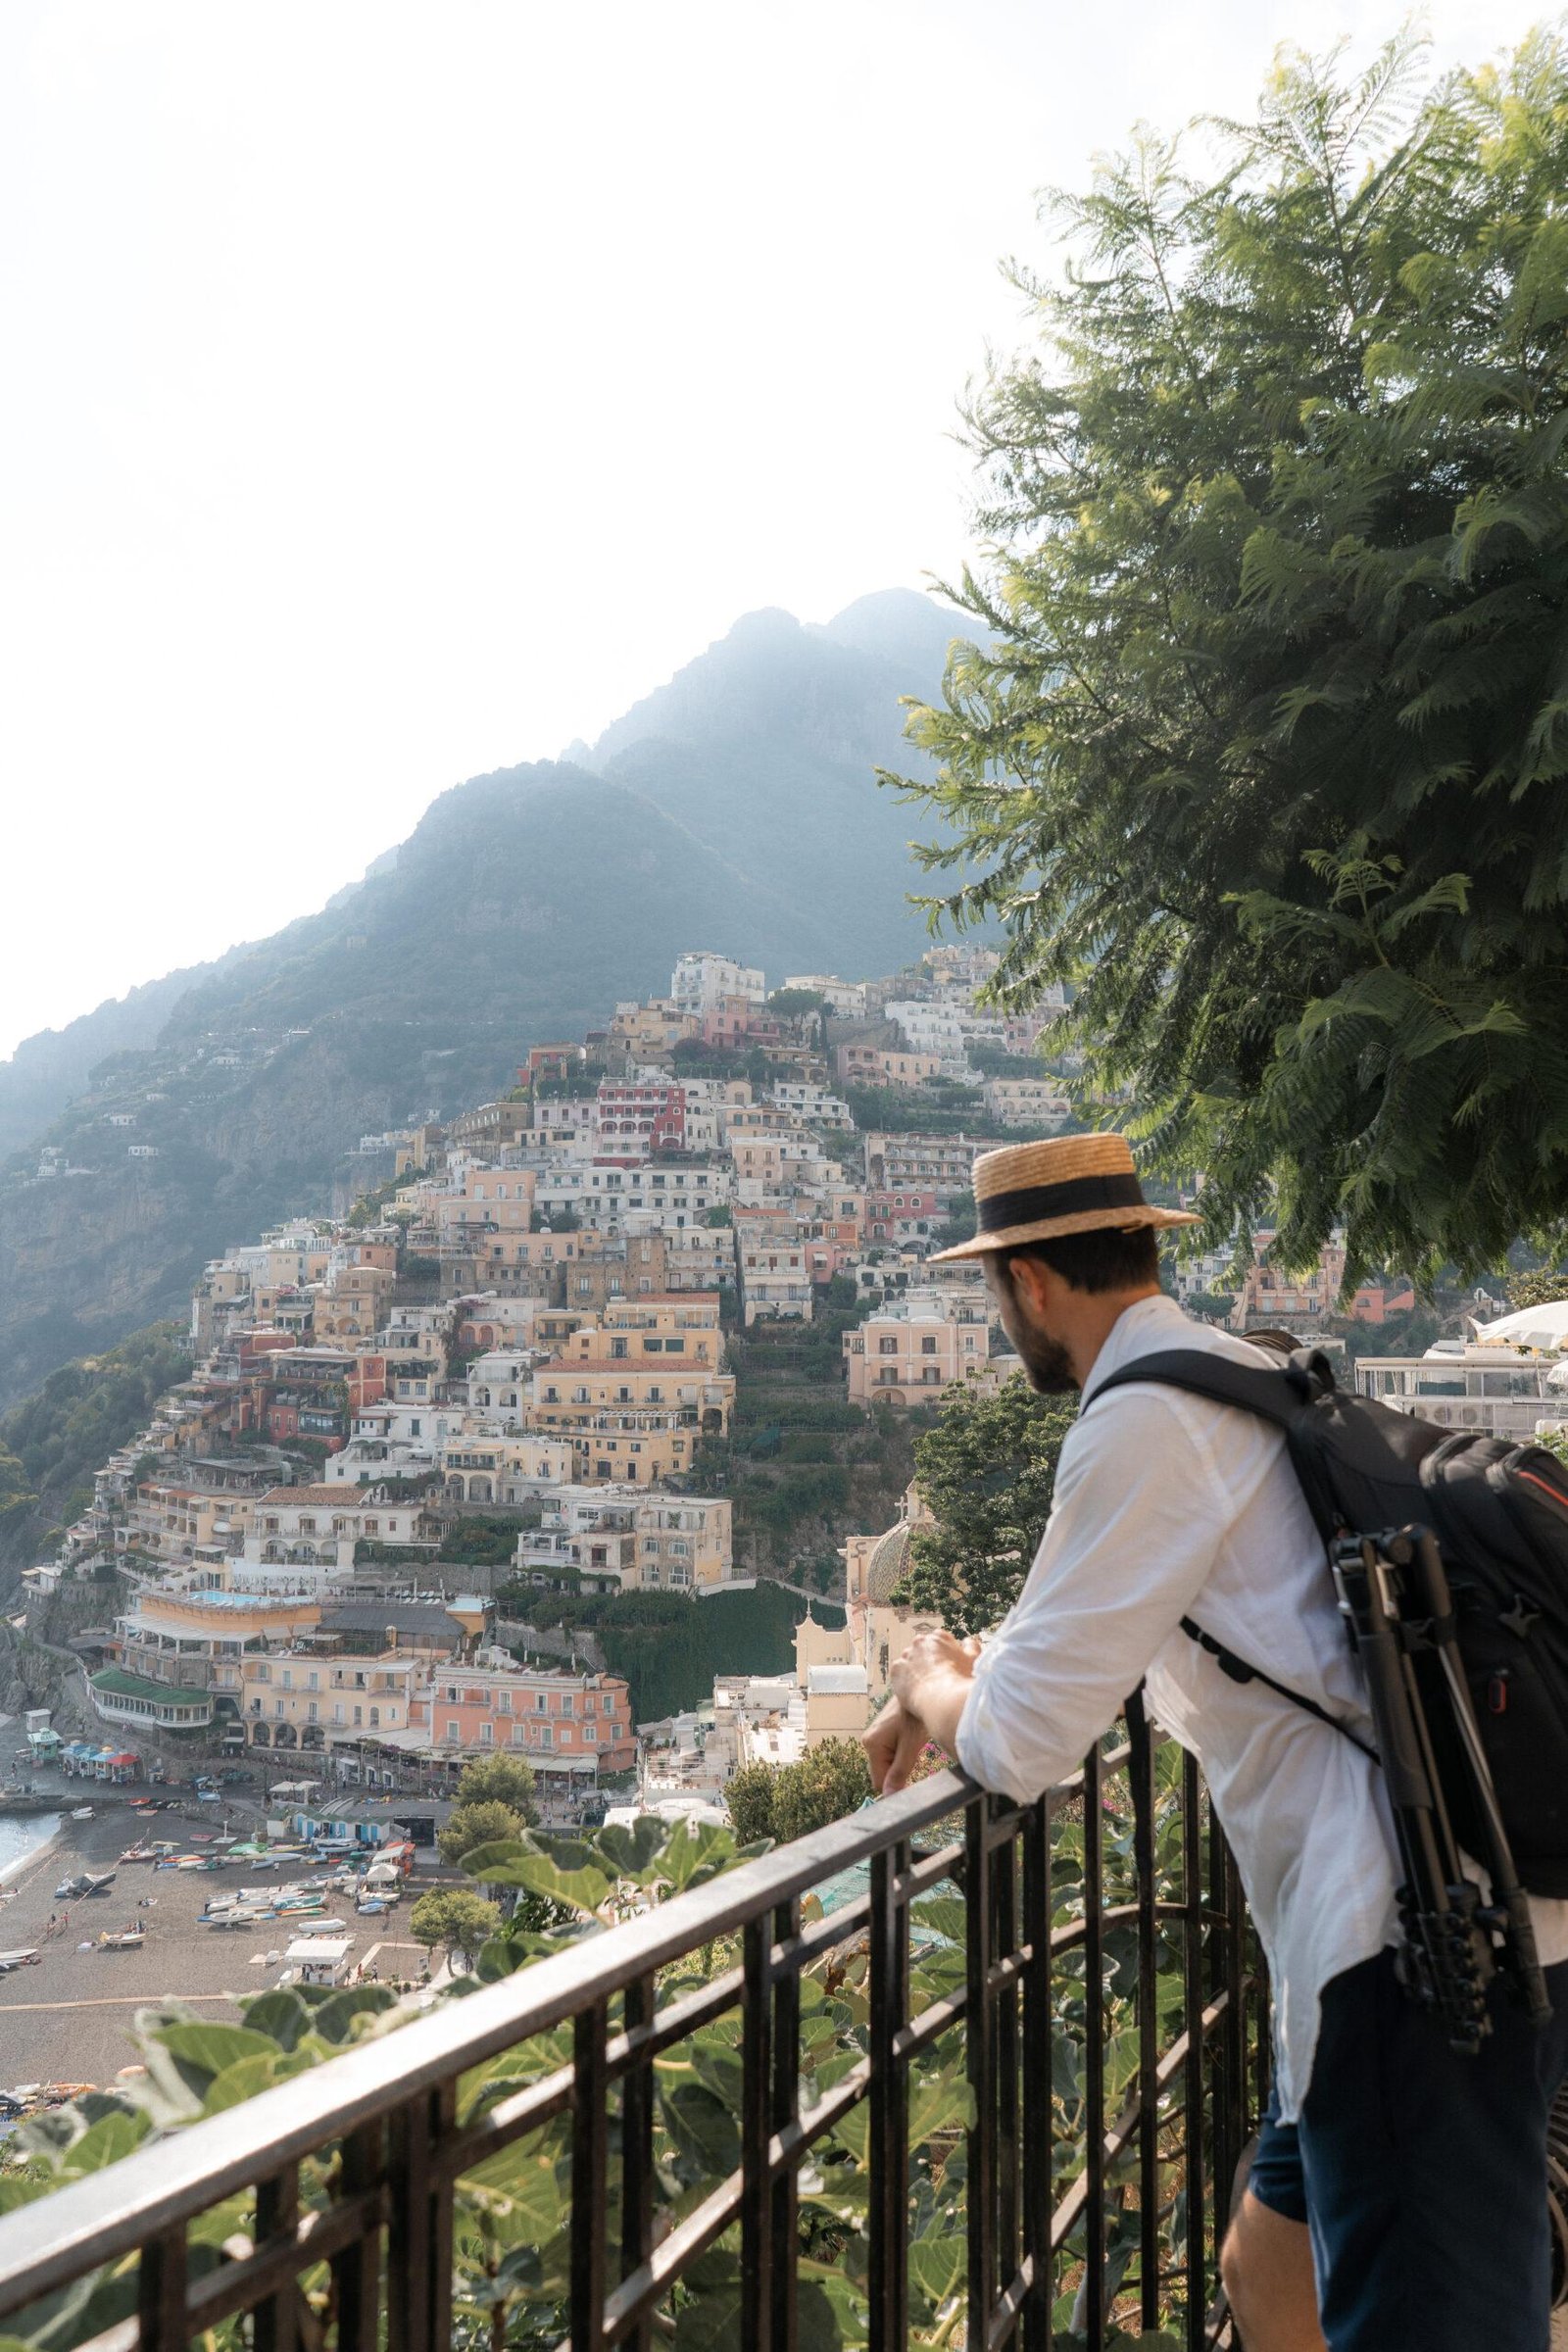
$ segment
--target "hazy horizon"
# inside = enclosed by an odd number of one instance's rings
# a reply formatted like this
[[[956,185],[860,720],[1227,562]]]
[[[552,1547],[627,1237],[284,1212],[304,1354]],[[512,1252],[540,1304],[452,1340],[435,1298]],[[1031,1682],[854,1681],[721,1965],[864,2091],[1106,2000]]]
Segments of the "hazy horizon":
[[[820,621],[868,591],[954,574],[967,550],[967,463],[954,436],[963,380],[1028,329],[998,266],[1009,252],[1051,265],[1034,192],[1085,180],[1094,152],[1123,144],[1134,122],[1250,111],[1277,42],[1352,36],[1364,55],[1404,19],[1398,0],[1345,0],[1330,14],[1267,0],[1066,17],[1032,0],[871,0],[739,12],[703,0],[657,17],[622,0],[561,22],[487,0],[432,15],[408,5],[176,0],[16,0],[0,23],[0,270],[18,362],[5,377],[0,609],[11,663],[0,727],[17,901],[0,940],[0,1055],[150,979],[276,930],[355,880],[453,782],[588,739],[760,606]],[[1515,0],[1434,0],[1432,73],[1511,46],[1544,13]]]

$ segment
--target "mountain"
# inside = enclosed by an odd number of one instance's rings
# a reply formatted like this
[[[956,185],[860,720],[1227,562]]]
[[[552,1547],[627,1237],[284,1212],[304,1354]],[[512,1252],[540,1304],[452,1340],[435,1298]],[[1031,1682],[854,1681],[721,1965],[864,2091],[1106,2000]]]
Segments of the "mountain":
[[[0,1072],[0,1130],[13,1152],[0,1183],[0,1404],[26,1393],[54,1367],[183,1304],[205,1258],[286,1213],[324,1207],[362,1135],[469,1105],[509,1084],[529,1044],[578,1035],[621,1000],[662,990],[680,952],[709,945],[761,963],[774,982],[791,970],[828,968],[853,978],[896,968],[923,945],[924,924],[905,901],[920,880],[907,855],[911,813],[871,781],[875,764],[906,764],[900,696],[935,693],[953,621],[912,593],[866,597],[819,629],[775,612],[754,613],[604,733],[583,765],[547,761],[498,770],[443,792],[408,838],[316,914],[25,1045]]]

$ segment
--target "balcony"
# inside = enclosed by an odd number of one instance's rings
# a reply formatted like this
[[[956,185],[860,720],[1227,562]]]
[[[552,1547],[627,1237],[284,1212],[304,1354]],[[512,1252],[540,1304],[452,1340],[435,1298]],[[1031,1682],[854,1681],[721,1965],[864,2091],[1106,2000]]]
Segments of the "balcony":
[[[456,2344],[566,2343],[576,2352],[724,2336],[720,2296],[749,2352],[786,2352],[832,2338],[897,2352],[909,2342],[1044,2351],[1065,2335],[1100,2352],[1115,2331],[1163,2328],[1189,2352],[1232,2341],[1214,2275],[1234,2172],[1265,2088],[1264,1998],[1235,1872],[1191,1760],[1150,1748],[1136,1720],[1131,1735],[1036,1806],[1017,1808],[948,1773],[686,1891],[0,2219],[0,2321],[21,2336],[51,2323],[50,2343],[182,2352],[188,2341],[445,2352]],[[680,2203],[671,2204],[671,2116],[688,2094],[698,2100],[679,2149]],[[852,1871],[864,1885],[825,1915],[808,1898]],[[90,2299],[61,2328],[73,2289],[97,2278]],[[950,2069],[935,2108],[929,2083],[939,2063]]]

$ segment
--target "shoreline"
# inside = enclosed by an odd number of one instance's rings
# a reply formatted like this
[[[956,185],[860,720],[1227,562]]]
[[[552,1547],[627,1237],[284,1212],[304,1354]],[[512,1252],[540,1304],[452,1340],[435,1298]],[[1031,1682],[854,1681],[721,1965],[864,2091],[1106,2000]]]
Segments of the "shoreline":
[[[202,2019],[241,2023],[241,2002],[275,1985],[292,1932],[286,1922],[270,1921],[249,1932],[219,1933],[198,1923],[209,1894],[239,1883],[243,1873],[156,1872],[147,1864],[119,1865],[119,1856],[137,1834],[118,1805],[78,1823],[64,1809],[56,1834],[23,1858],[15,1896],[0,1905],[0,1949],[37,1949],[37,1960],[0,1977],[0,2090],[24,2082],[66,2082],[111,2088],[120,2070],[143,2062],[131,2031],[137,2011],[173,1999],[188,2001]],[[426,1954],[407,1938],[408,1896],[396,1914],[350,1919],[353,1960],[363,1962],[375,1948],[381,1975],[417,1979]],[[53,1890],[68,1876],[116,1869],[114,1884],[103,1895],[63,1900]],[[97,1936],[131,1925],[142,1928],[147,1940],[139,1949],[100,1950]],[[193,1824],[169,1814],[153,1835],[189,1837]]]
[[[65,1825],[66,1816],[63,1812],[56,1815],[55,1827],[36,1843],[0,1866],[0,1886],[8,1886],[45,1857],[60,1838]]]

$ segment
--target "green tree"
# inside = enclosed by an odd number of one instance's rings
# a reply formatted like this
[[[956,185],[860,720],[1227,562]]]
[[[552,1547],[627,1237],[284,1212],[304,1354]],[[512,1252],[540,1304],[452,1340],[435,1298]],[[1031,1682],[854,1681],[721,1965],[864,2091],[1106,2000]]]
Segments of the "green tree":
[[[738,1768],[725,1785],[724,1797],[736,1838],[741,1844],[748,1844],[763,1838],[775,1838],[774,1796],[778,1768],[759,1761]]]
[[[430,1950],[439,1945],[472,1956],[496,1933],[501,1919],[498,1906],[466,1888],[432,1888],[416,1901],[410,1913],[409,1928],[415,1939]]]
[[[1553,1303],[1568,1298],[1568,1274],[1548,1265],[1509,1274],[1505,1282],[1509,1312]]]
[[[481,1845],[519,1836],[528,1826],[522,1814],[508,1803],[497,1801],[465,1802],[459,1804],[437,1832],[437,1843],[443,1859],[452,1864],[461,1864],[465,1856]]]
[[[915,713],[910,733],[940,767],[935,783],[906,785],[953,828],[924,860],[962,875],[940,903],[959,924],[1000,917],[1004,943],[996,996],[1022,1006],[1054,979],[1079,985],[1053,1043],[1082,1045],[1098,1085],[1130,1089],[1149,1164],[1173,1175],[1202,1169],[1211,1234],[1267,1213],[1282,1262],[1302,1263],[1343,1221],[1352,1277],[1374,1263],[1478,1271],[1500,1260],[1517,1234],[1559,1235],[1568,1205],[1568,1042],[1559,1019],[1568,973],[1568,704],[1560,653],[1568,614],[1568,50],[1539,33],[1507,64],[1418,89],[1416,46],[1395,41],[1363,73],[1283,52],[1251,122],[1209,126],[1222,153],[1210,176],[1153,133],[1054,208],[1071,265],[1050,282],[1019,272],[1042,328],[1039,354],[994,369],[968,410],[987,550],[960,589],[982,642],[954,650],[942,707]]]
[[[914,1442],[917,1488],[936,1524],[912,1535],[908,1567],[893,1598],[937,1613],[951,1632],[965,1636],[995,1625],[1016,1598],[1049,1516],[1060,1447],[1076,1414],[1076,1404],[1064,1398],[1038,1396],[1022,1379],[1012,1379],[991,1395],[960,1387],[947,1392],[938,1423]]]
[[[483,1803],[498,1803],[505,1806],[530,1827],[537,1819],[535,1775],[529,1763],[522,1757],[497,1753],[473,1759],[464,1767],[459,1783],[456,1801],[462,1810]]]
[[[791,1765],[773,1766],[759,1762],[740,1768],[725,1786],[725,1799],[737,1839],[745,1845],[765,1838],[783,1843],[822,1828],[856,1810],[872,1792],[864,1752],[858,1739],[826,1739]]]
[[[858,1739],[834,1738],[821,1741],[797,1762],[780,1768],[773,1793],[774,1835],[779,1842],[786,1842],[826,1826],[856,1810],[872,1792],[865,1753]]]

